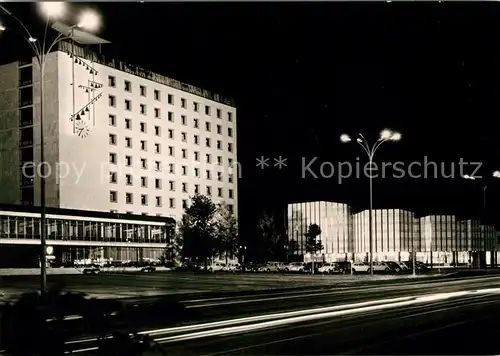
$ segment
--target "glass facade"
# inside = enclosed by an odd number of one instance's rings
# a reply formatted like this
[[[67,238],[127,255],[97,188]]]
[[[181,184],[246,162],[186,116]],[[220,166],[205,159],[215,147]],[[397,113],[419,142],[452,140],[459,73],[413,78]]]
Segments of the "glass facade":
[[[307,255],[305,249],[305,235],[310,225],[315,224],[319,225],[322,231],[320,238],[323,245],[323,249],[315,258],[330,262],[346,259],[349,252],[353,249],[352,230],[352,217],[350,207],[345,204],[321,201],[322,202],[312,202],[293,204],[288,205],[288,222],[287,227],[289,239],[297,242],[298,250],[292,253],[302,255]],[[306,256],[307,260],[311,256]]]
[[[415,251],[417,260],[436,265],[476,265],[485,260],[489,264],[497,264],[497,259],[500,237],[494,226],[485,226],[476,220],[462,220],[452,215],[434,215],[416,218],[413,212],[397,209],[376,209],[372,211],[373,227],[373,244],[374,260],[411,260],[411,254]],[[359,261],[368,261],[370,249],[369,228],[369,210],[351,215],[351,210],[347,205],[331,202],[307,202],[287,205],[288,239],[297,241],[298,249],[295,253],[304,257],[304,261],[309,258],[305,252],[305,235],[310,224],[317,223],[322,230],[321,238],[324,248],[321,254],[323,259],[328,262],[353,258]]]
[[[84,213],[76,215],[74,210],[71,215],[57,214],[46,214],[47,240],[47,245],[53,246],[56,258],[63,263],[84,259],[103,259],[140,261],[144,259],[158,259],[170,243],[175,229],[175,221],[169,218],[155,217],[147,217],[128,215],[116,217],[111,213],[94,213],[90,215],[99,215],[103,217],[91,217]],[[41,230],[40,214],[35,212],[0,211],[0,256],[12,250],[14,246],[19,250],[24,246],[34,246],[39,247]]]

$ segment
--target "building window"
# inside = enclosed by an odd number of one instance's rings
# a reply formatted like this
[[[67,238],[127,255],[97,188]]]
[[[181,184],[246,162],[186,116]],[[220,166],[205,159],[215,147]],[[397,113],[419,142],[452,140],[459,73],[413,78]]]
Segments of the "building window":
[[[233,147],[232,143],[228,143],[228,150],[229,152],[233,152]]]
[[[174,130],[172,129],[168,129],[168,138],[170,139],[174,139]]]
[[[181,135],[181,141],[183,142],[187,142],[187,134],[186,132],[182,132]]]
[[[143,158],[141,158],[141,168],[143,169],[147,169],[147,159]]]
[[[234,193],[232,189],[229,189],[229,198],[233,199],[234,197]]]
[[[114,87],[112,88],[116,87],[116,78],[113,76],[108,76],[108,86],[110,87]]]
[[[175,199],[173,198],[169,198],[169,207],[171,208],[175,208]]]
[[[207,186],[206,189],[206,194],[209,196],[213,195],[212,194],[212,190],[211,186]]]
[[[141,122],[140,125],[140,129],[141,133],[147,133],[147,124],[145,122]]]
[[[181,115],[181,124],[185,126],[187,126],[187,117],[185,115]]]
[[[169,181],[169,190],[171,191],[175,191],[175,181]]]
[[[143,151],[147,151],[147,142],[145,140],[141,140],[140,142],[141,146],[141,150]]]
[[[221,151],[222,147],[222,141],[218,140],[217,141],[217,149],[220,149]]]
[[[34,104],[33,103],[33,88],[34,87],[30,86],[29,87],[21,88],[19,91],[19,100],[20,106],[25,106]]]
[[[158,90],[154,90],[154,99],[158,101],[162,100],[161,99],[160,95],[160,91]]]
[[[110,153],[109,156],[109,162],[112,164],[117,164],[116,153]]]
[[[217,125],[217,134],[222,134],[222,126],[221,125]]]
[[[199,128],[199,119],[194,118],[193,121],[193,127],[197,129]]]
[[[210,122],[205,122],[206,131],[209,132],[211,132],[211,126]]]
[[[210,138],[206,138],[206,147],[211,147],[211,139]]]
[[[132,165],[132,156],[127,155],[125,158],[126,158],[126,166],[131,167]]]
[[[182,205],[183,209],[187,209],[188,207],[188,201],[185,199],[182,200]]]
[[[206,170],[206,178],[207,180],[211,180],[211,172],[210,170]]]
[[[168,121],[170,122],[174,122],[174,113],[169,111],[168,114]]]
[[[206,163],[211,164],[211,154],[208,154],[207,152],[206,157]]]
[[[133,194],[131,193],[126,193],[126,204],[133,204]]]
[[[173,163],[169,163],[169,173],[171,174],[175,174],[175,164]]]
[[[181,108],[186,109],[187,107],[187,102],[185,98],[181,98]]]
[[[205,108],[205,114],[209,116],[211,115],[211,110],[210,106],[206,105]]]
[[[110,183],[116,184],[117,182],[117,173],[115,172],[110,172]]]
[[[199,104],[197,102],[193,102],[193,108],[194,112],[198,112],[199,110]]]
[[[188,187],[187,183],[183,182],[185,183],[182,183],[182,192],[187,193],[188,191]]]
[[[109,134],[109,144],[112,145],[116,145],[117,141],[117,138],[115,134]]]
[[[185,176],[188,174],[188,167],[184,165],[182,167],[182,175]]]
[[[175,150],[173,146],[169,146],[169,156],[175,156]]]
[[[154,108],[154,112],[155,118],[161,118],[161,112],[160,108]]]
[[[147,188],[147,184],[148,180],[147,177],[143,176],[141,178],[141,187],[146,188]]]
[[[132,110],[132,104],[130,100],[126,99],[125,102],[125,110],[130,111]]]
[[[155,170],[158,172],[162,171],[161,170],[161,162],[159,161],[155,161]]]
[[[130,81],[125,80],[124,83],[124,90],[127,92],[131,92],[132,90],[132,86]]]
[[[231,112],[228,112],[228,121],[231,122],[233,121],[233,117]]]
[[[217,172],[217,180],[221,182],[223,181],[223,176],[222,172]]]
[[[233,136],[233,132],[232,128],[228,128],[228,136],[231,137]]]
[[[232,158],[228,158],[228,166],[231,167],[232,167],[233,159]]]
[[[131,128],[132,130],[132,123],[131,119],[127,118],[125,118],[125,128],[130,130]]]
[[[195,194],[199,194],[200,190],[200,186],[199,184],[195,184],[194,191]]]
[[[116,116],[111,114],[110,113],[108,117],[109,119],[109,126],[116,126]]]
[[[126,185],[130,185],[129,186],[133,185],[133,176],[130,174],[126,174]]]
[[[161,136],[161,130],[160,126],[155,126],[155,136],[159,136],[157,137]]]
[[[141,196],[141,205],[146,206],[148,205],[148,201],[147,197],[148,199],[147,195],[143,194]]]
[[[161,152],[161,145],[159,143],[155,143],[155,153],[160,154]]]
[[[195,177],[199,178],[200,176],[200,172],[199,168],[195,167],[197,168],[194,168]]]
[[[126,136],[125,141],[126,148],[132,148],[132,139],[131,137],[127,137]]]
[[[220,119],[222,115],[221,114],[221,109],[216,109],[216,114],[218,119],[219,118]]]
[[[162,198],[161,196],[157,196],[155,197],[156,203],[156,207],[161,207],[162,205]]]
[[[116,107],[116,100],[115,96],[111,95],[109,95],[108,98],[109,106],[112,107]]]
[[[230,213],[233,214],[234,214],[234,208],[232,204],[228,204],[228,206],[227,206]]]
[[[218,188],[218,197],[223,197],[223,189],[222,188]]]
[[[220,167],[222,164],[223,158],[221,157],[223,156],[217,156],[217,163]]]
[[[110,202],[115,203],[119,202],[118,201],[117,196],[117,192],[115,191],[110,191]]]
[[[147,92],[146,87],[141,85],[140,88],[140,95],[145,97],[146,95],[147,97]]]
[[[199,162],[200,158],[200,155],[199,151],[194,151],[194,157],[195,161]]]
[[[157,178],[155,178],[155,189],[160,189],[162,188],[161,179]]]
[[[174,105],[174,96],[172,94],[168,94],[168,104]]]
[[[228,177],[228,179],[229,183],[233,183],[234,178],[232,177],[234,177],[233,174],[229,174]]]
[[[182,153],[182,157],[183,159],[187,159],[187,151],[186,149],[182,149],[181,151]]]
[[[147,113],[146,105],[144,104],[140,104],[140,113],[144,115],[148,114]]]

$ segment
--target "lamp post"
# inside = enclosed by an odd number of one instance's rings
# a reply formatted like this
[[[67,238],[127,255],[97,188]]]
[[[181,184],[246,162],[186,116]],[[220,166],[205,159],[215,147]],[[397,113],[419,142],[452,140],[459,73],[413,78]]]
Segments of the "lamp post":
[[[482,193],[482,222],[486,228],[487,218],[487,203],[486,194],[488,186],[488,183],[484,181],[481,183]],[[487,254],[487,232],[485,229],[483,238],[484,252],[484,269],[487,270],[487,262],[486,258]],[[494,171],[491,177],[495,179],[500,179],[500,171]],[[463,175],[463,178],[469,180],[478,180],[473,176],[467,175]]]
[[[47,252],[46,239],[47,234],[46,217],[46,187],[44,141],[44,132],[43,128],[44,116],[44,85],[45,69],[48,56],[57,44],[62,41],[70,39],[74,40],[73,35],[73,29],[78,28],[92,30],[97,28],[99,23],[99,17],[93,12],[85,11],[80,17],[78,25],[71,26],[71,33],[63,33],[59,31],[57,36],[51,41],[49,41],[48,34],[49,25],[55,20],[63,18],[67,9],[67,4],[64,2],[38,2],[37,6],[40,13],[45,19],[45,29],[42,40],[35,38],[21,20],[1,4],[0,9],[7,15],[15,20],[21,27],[25,34],[24,38],[33,51],[39,68],[40,94],[40,201],[41,208],[40,231],[40,254],[41,282],[40,289],[42,295],[47,291],[47,268],[46,264],[47,260],[46,256]],[[8,30],[10,28],[0,24],[0,32]]]
[[[242,272],[245,272],[245,251],[247,248],[246,246],[240,245],[239,247],[241,258]]]
[[[374,275],[373,266],[373,223],[372,219],[373,209],[373,175],[370,173],[373,168],[373,162],[374,156],[378,148],[384,143],[388,141],[397,141],[401,140],[402,136],[401,134],[388,129],[385,129],[381,131],[379,139],[371,145],[368,142],[362,134],[358,134],[359,137],[356,139],[356,143],[359,144],[367,155],[369,160],[370,171],[369,178],[369,238],[370,260],[370,274]],[[343,133],[340,137],[341,143],[349,143],[352,141],[349,135]]]

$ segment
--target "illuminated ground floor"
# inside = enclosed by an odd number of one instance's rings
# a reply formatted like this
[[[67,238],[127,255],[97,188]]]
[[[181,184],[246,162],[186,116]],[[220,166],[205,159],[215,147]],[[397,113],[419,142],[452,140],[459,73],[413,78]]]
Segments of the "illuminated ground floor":
[[[500,252],[496,251],[481,251],[454,251],[449,252],[443,251],[430,251],[426,252],[416,252],[416,261],[422,262],[429,265],[436,266],[458,266],[479,267],[482,261],[486,260],[487,265],[492,266],[497,266],[500,256]],[[354,260],[356,262],[369,262],[370,258],[370,253],[344,253],[342,254],[319,254],[313,257],[309,254],[304,255],[303,262],[309,262],[314,259],[317,262],[341,262]],[[373,261],[409,261],[413,258],[411,253],[406,251],[399,252],[376,252],[373,256]]]

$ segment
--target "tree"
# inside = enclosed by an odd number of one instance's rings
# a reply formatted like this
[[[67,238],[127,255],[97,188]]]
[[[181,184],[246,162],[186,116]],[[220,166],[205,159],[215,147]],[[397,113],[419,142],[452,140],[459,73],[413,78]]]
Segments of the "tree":
[[[178,231],[175,243],[183,258],[190,259],[194,259],[204,261],[213,257],[216,250],[216,232],[214,219],[217,208],[210,198],[197,194],[191,198],[191,204],[186,208],[178,227]]]
[[[321,240],[318,240],[318,236],[321,235],[321,231],[320,227],[316,224],[311,224],[308,229],[307,233],[305,234],[306,240],[305,246],[306,252],[313,254],[312,263],[312,272],[314,275],[314,257],[317,252],[323,250],[323,246]]]
[[[264,212],[259,216],[257,224],[258,251],[259,258],[265,261],[269,261],[276,256],[284,245],[284,241],[282,241],[282,237],[277,228],[275,219],[274,215],[268,212]]]
[[[286,249],[287,255],[293,255],[297,253],[298,253],[299,247],[298,241],[294,240],[288,240],[286,244]]]
[[[222,203],[217,206],[216,221],[216,235],[217,249],[220,254],[224,254],[226,259],[226,266],[228,263],[229,255],[234,255],[238,250],[239,243],[238,226],[237,220],[230,209],[225,203]]]

